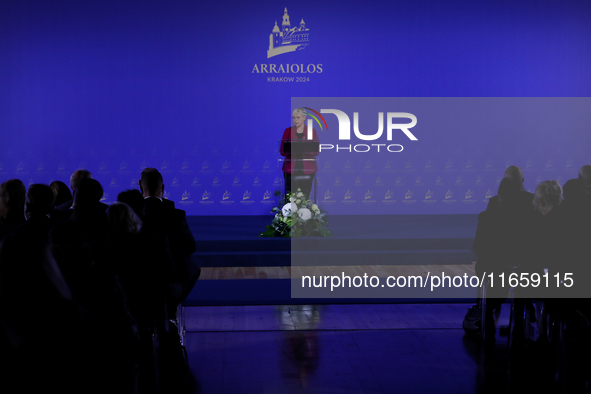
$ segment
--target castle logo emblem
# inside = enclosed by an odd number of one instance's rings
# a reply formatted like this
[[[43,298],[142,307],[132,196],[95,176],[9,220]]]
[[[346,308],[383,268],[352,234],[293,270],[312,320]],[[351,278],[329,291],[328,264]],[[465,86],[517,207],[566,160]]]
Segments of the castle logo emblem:
[[[286,53],[305,49],[309,42],[309,29],[306,28],[304,20],[302,19],[299,25],[292,28],[291,25],[287,9],[285,7],[281,29],[277,24],[277,20],[269,38],[269,48],[267,52],[267,58],[269,58]]]

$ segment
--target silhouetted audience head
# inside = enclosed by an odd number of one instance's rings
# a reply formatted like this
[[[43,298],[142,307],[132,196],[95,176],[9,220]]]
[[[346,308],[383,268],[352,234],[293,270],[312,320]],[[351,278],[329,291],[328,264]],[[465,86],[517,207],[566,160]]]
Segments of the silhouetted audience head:
[[[99,182],[91,178],[87,178],[80,181],[74,195],[74,202],[73,206],[75,210],[82,209],[93,206],[99,203],[104,193],[103,189]]]
[[[158,170],[154,168],[145,168],[141,174],[141,178],[139,182],[140,189],[144,197],[156,197],[161,198],[163,197],[164,187],[163,180],[162,176]]]
[[[506,177],[501,180],[498,191],[499,205],[506,208],[509,207],[514,206],[521,202],[524,191],[520,182],[518,182]]]
[[[143,201],[144,199],[141,192],[136,189],[128,189],[118,194],[117,201],[129,205],[138,216],[141,216],[143,205]]]
[[[580,170],[578,176],[579,181],[581,182],[585,191],[585,194],[591,194],[591,165],[585,165],[580,168]]]
[[[563,195],[565,202],[572,204],[578,205],[584,202],[585,192],[583,185],[578,179],[571,179],[566,182],[563,187]]]
[[[73,195],[75,193],[79,186],[80,182],[84,179],[92,179],[92,174],[88,171],[84,169],[80,169],[78,170],[77,170],[71,175],[70,180],[70,187],[72,191]]]
[[[107,210],[108,221],[111,232],[117,234],[135,234],[140,231],[142,224],[139,218],[130,206],[122,202],[113,202]]]
[[[69,219],[80,224],[81,236],[90,247],[91,253],[93,259],[100,259],[99,255],[108,237],[108,225],[106,213],[105,214],[106,205],[99,202],[103,195],[103,188],[97,180],[87,178],[81,181],[74,195],[73,212]]]
[[[49,215],[54,211],[55,196],[52,190],[48,185],[42,184],[34,184],[29,186],[29,188],[26,194],[25,205],[25,215],[28,220],[34,215]]]
[[[533,203],[535,207],[541,211],[544,215],[554,208],[558,207],[562,203],[563,199],[563,192],[561,187],[559,183],[555,180],[549,180],[541,183],[537,186]]]
[[[505,170],[504,177],[509,179],[517,183],[522,184],[524,181],[523,173],[520,167],[513,165],[511,165]]]
[[[58,181],[53,181],[49,185],[53,191],[56,198],[55,201],[55,205],[58,206],[72,200],[72,195],[69,188],[64,182]]]
[[[11,179],[0,184],[0,223],[6,216],[16,214],[23,215],[25,201],[26,189],[22,181],[18,179]]]

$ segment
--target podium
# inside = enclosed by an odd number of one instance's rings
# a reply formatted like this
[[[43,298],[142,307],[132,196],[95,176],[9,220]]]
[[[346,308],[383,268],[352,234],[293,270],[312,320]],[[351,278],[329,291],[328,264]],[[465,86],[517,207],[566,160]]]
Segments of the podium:
[[[302,186],[309,182],[309,178],[313,176],[314,203],[317,203],[317,180],[315,174],[317,170],[317,156],[319,152],[319,140],[308,140],[282,139],[280,142],[280,153],[286,157],[285,166],[291,166],[292,172],[290,178],[292,184],[295,185],[301,184]],[[313,172],[309,174],[305,174],[304,169],[308,170],[313,167]],[[284,187],[284,193],[286,194],[288,189],[286,180]],[[304,192],[307,192],[309,198],[311,197],[309,192],[303,187],[302,188]],[[291,190],[291,184],[289,189]]]
[[[311,154],[315,156],[319,153],[319,140],[280,140],[281,144],[280,151],[286,154]]]

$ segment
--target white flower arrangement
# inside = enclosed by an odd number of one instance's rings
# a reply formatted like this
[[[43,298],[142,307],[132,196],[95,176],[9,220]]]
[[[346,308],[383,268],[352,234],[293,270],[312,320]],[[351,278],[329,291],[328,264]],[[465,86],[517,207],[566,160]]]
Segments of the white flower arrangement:
[[[288,217],[297,212],[298,208],[296,203],[292,202],[284,205],[281,210],[282,214],[284,217]]]
[[[299,189],[294,193],[288,193],[281,201],[283,203],[271,210],[275,215],[272,221],[271,225],[266,226],[266,231],[260,234],[260,236],[275,237],[273,236],[288,237],[293,237],[314,235],[321,236],[332,236],[327,224],[326,212],[313,202]],[[279,192],[274,193],[279,196]]]
[[[312,216],[312,214],[310,210],[306,208],[302,208],[298,210],[297,213],[299,217],[302,221],[306,221],[310,219]]]

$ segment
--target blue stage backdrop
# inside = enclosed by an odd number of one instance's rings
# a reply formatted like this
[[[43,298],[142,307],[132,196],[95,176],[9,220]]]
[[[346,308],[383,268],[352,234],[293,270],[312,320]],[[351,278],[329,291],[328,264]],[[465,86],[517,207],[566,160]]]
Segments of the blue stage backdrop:
[[[283,130],[291,124],[292,98],[435,97],[588,97],[591,91],[591,3],[587,1],[558,2],[472,1],[261,1],[257,2],[211,1],[22,1],[1,2],[0,13],[0,179],[21,178],[26,184],[68,179],[73,170],[86,167],[105,186],[104,202],[114,201],[118,192],[136,186],[142,168],[157,167],[165,178],[166,196],[192,215],[250,215],[267,213],[275,201],[273,193],[281,187],[278,146]],[[476,213],[484,208],[507,164],[522,165],[528,189],[545,179],[572,179],[580,166],[590,162],[591,133],[583,127],[571,128],[562,113],[542,104],[539,116],[557,127],[524,130],[519,127],[496,133],[489,125],[536,124],[519,112],[482,111],[477,123],[470,124],[470,136],[453,126],[458,119],[448,118],[437,137],[425,135],[425,118],[417,115],[417,140],[393,157],[390,163],[377,161],[352,169],[336,160],[330,176],[320,174],[320,198],[330,213]],[[377,121],[368,114],[363,133],[377,130]],[[413,113],[399,101],[395,112]],[[336,185],[340,173],[351,184]],[[527,117],[535,116],[535,109],[528,108]],[[336,123],[335,115],[325,117]],[[301,102],[316,110],[313,103]]]

